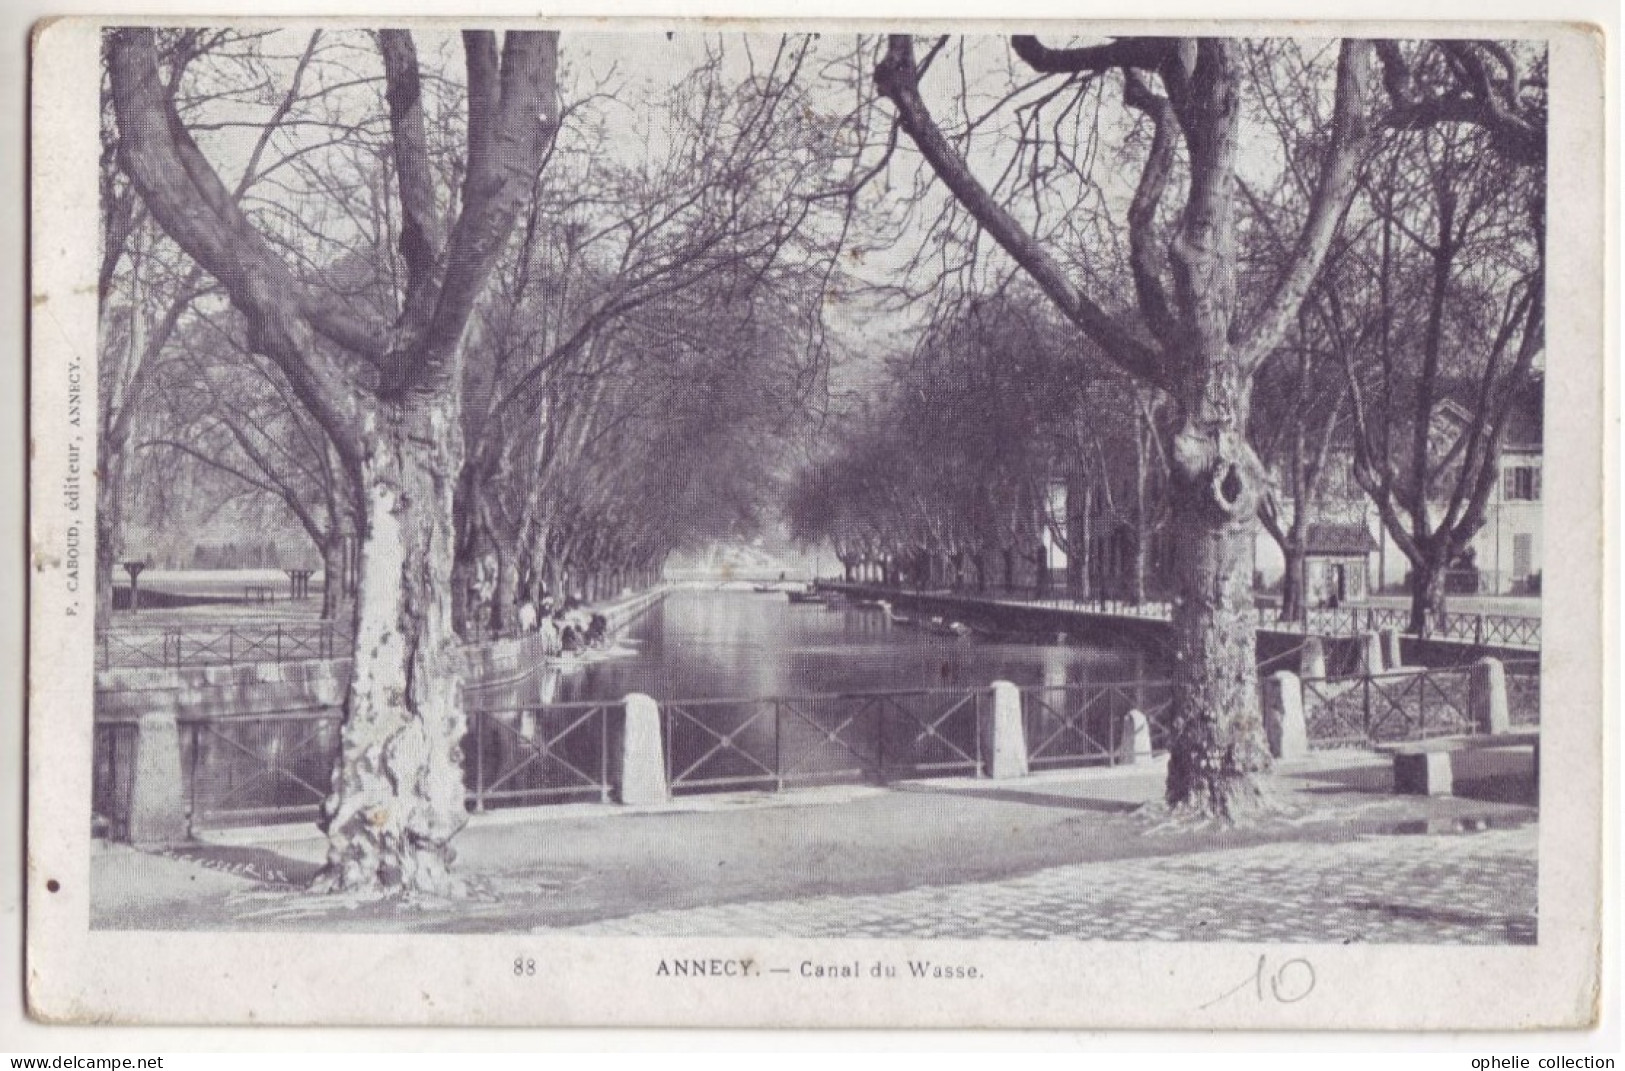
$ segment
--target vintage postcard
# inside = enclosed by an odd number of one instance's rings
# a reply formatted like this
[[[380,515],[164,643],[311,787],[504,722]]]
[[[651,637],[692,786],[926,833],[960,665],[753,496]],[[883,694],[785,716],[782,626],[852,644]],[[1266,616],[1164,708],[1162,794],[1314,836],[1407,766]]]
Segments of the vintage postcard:
[[[1560,23],[843,23],[213,19],[55,20],[36,30],[32,78],[31,589],[27,980],[32,1015],[47,1022],[1484,1030],[1586,1027],[1597,1016],[1604,818],[1605,167],[1601,36]]]

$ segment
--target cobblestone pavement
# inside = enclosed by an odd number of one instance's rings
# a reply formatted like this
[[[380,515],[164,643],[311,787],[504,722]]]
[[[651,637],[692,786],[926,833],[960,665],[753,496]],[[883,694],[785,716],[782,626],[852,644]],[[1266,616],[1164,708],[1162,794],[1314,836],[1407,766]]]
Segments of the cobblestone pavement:
[[[1183,855],[1063,866],[994,882],[916,888],[896,893],[758,901],[641,914],[569,928],[570,934],[802,937],[970,938],[1124,940],[1262,941],[1331,943],[1526,944],[1535,941],[1537,826],[1448,835],[1363,837],[1342,842],[1282,843]]]

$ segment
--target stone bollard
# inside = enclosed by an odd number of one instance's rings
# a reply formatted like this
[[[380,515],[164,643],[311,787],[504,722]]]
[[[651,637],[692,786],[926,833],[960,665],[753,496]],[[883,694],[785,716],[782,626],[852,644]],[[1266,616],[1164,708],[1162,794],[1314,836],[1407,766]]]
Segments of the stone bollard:
[[[1404,666],[1400,632],[1394,628],[1387,628],[1380,632],[1385,664],[1390,671]]]
[[[1382,644],[1379,635],[1373,632],[1367,632],[1358,636],[1359,670],[1361,676],[1378,676],[1384,672]]]
[[[1395,792],[1402,794],[1432,796],[1449,796],[1453,794],[1453,778],[1450,752],[1444,750],[1395,754],[1393,771]]]
[[[1145,715],[1139,709],[1132,709],[1124,715],[1121,725],[1121,740],[1118,750],[1118,762],[1125,764],[1137,764],[1149,762],[1154,755],[1149,722]]]
[[[128,829],[130,843],[139,846],[159,846],[184,842],[190,838],[185,806],[178,725],[172,709],[144,713],[139,716],[132,775]]]
[[[669,788],[666,777],[659,710],[655,700],[646,695],[634,693],[625,696],[617,797],[620,803],[628,805],[648,805],[668,802]]]
[[[994,681],[992,687],[993,710],[984,747],[987,775],[993,779],[1006,779],[1026,776],[1029,772],[1028,757],[1020,692],[1015,684],[1005,681]]]
[[[1295,674],[1285,670],[1272,673],[1264,682],[1263,708],[1267,738],[1272,756],[1283,761],[1307,757],[1309,750],[1301,681]]]
[[[1300,655],[1300,675],[1303,680],[1324,680],[1327,676],[1325,647],[1319,636],[1309,636],[1304,642]]]
[[[1510,725],[1504,667],[1500,660],[1486,656],[1474,664],[1469,672],[1468,703],[1468,716],[1479,733],[1498,734],[1509,731]]]

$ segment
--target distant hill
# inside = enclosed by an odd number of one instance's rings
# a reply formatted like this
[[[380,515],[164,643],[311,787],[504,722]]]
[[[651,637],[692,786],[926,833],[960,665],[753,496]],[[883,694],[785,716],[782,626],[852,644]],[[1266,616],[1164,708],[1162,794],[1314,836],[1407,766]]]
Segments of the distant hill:
[[[716,544],[703,551],[676,554],[667,560],[666,573],[669,577],[700,576],[722,579],[777,579],[781,573],[788,579],[810,579],[820,566],[826,572],[834,567],[833,555],[826,552],[822,555],[804,552],[793,546],[771,546],[764,542]]]

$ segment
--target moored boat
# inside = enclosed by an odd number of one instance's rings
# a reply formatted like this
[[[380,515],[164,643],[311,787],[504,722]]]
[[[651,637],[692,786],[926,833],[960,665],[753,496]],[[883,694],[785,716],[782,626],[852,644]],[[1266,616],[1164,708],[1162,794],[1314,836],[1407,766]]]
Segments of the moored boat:
[[[889,601],[883,600],[878,600],[877,604],[884,612],[889,622],[895,625],[906,627],[918,627],[921,623],[918,619],[910,615],[901,614],[896,612]]]

